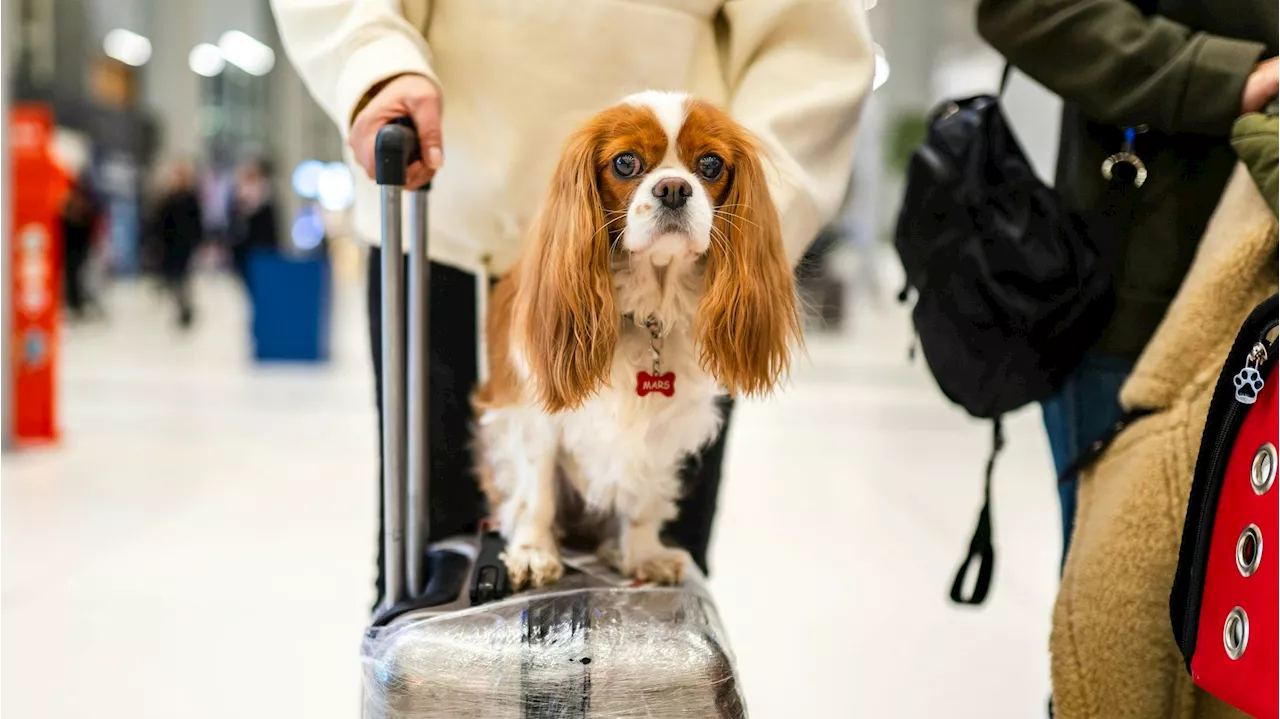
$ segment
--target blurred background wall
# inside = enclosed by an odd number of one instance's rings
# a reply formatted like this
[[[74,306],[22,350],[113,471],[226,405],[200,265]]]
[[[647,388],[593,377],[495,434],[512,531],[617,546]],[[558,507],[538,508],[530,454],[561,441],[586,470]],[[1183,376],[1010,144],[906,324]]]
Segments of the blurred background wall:
[[[136,238],[140,207],[152,189],[154,175],[174,160],[192,160],[211,170],[226,171],[247,156],[264,157],[273,166],[285,224],[300,205],[288,186],[290,170],[305,159],[340,160],[338,133],[309,98],[299,80],[284,58],[266,0],[13,0],[4,6],[14,17],[14,42],[5,45],[12,54],[12,98],[52,104],[59,128],[59,145],[74,172],[91,168],[112,204],[114,265],[118,274],[137,272],[139,260]],[[237,48],[251,62],[227,62],[232,55],[216,51]],[[266,55],[251,54],[265,48]]]

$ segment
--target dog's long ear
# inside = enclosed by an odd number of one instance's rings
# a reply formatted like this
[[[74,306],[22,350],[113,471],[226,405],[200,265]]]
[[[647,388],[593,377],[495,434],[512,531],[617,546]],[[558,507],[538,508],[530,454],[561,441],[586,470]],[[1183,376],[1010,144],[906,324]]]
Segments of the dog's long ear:
[[[787,373],[793,345],[800,343],[801,335],[793,275],[784,250],[778,214],[770,196],[757,142],[745,135],[738,139],[729,193],[723,204],[716,210],[712,240],[707,256],[703,298],[696,319],[696,333],[701,347],[701,365],[734,396],[768,394]]]
[[[606,383],[618,338],[620,319],[617,313],[610,267],[609,242],[597,182],[597,130],[587,126],[571,137],[555,171],[547,197],[532,230],[529,250],[521,262],[516,319],[520,341],[539,397],[547,411],[554,412],[576,407]]]

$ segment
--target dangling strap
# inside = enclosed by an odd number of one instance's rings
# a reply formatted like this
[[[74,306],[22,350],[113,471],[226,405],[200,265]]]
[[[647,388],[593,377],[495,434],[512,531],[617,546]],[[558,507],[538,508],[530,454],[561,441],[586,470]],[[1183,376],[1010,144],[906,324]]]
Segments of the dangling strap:
[[[949,596],[954,603],[979,606],[984,602],[989,590],[993,574],[995,555],[992,539],[991,504],[991,487],[996,458],[1003,448],[1004,442],[1001,419],[997,417],[992,422],[992,447],[986,467],[984,486],[984,500],[966,557],[957,571]],[[978,567],[978,573],[971,595],[966,597],[962,594],[969,572],[976,559]]]
[[[1011,78],[1012,66],[1010,63],[1006,62],[1002,72],[998,94],[1002,99]]]

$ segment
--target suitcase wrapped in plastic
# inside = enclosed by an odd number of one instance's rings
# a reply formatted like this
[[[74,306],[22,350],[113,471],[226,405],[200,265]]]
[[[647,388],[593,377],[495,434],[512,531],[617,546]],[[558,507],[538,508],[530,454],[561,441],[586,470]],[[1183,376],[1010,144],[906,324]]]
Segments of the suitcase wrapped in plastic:
[[[474,608],[412,611],[384,627],[370,628],[364,643],[365,716],[392,719],[569,719],[639,717],[739,718],[746,716],[729,651],[713,604],[696,576],[683,587],[616,587],[609,577],[570,571],[554,589],[526,593]]]
[[[491,532],[426,546],[427,448],[408,444],[407,437],[423,437],[426,418],[426,320],[428,264],[426,257],[426,189],[410,193],[409,282],[407,302],[399,252],[383,251],[384,451],[384,603],[362,642],[364,716],[368,719],[486,719],[689,718],[741,719],[747,716],[725,635],[705,583],[695,569],[680,587],[643,586],[615,573],[593,556],[565,552],[565,576],[551,588],[509,594],[500,536]],[[392,249],[401,243],[401,199],[406,167],[418,144],[408,123],[392,123],[379,132],[376,161],[383,195],[383,246]],[[407,361],[401,311],[406,303],[410,316]]]

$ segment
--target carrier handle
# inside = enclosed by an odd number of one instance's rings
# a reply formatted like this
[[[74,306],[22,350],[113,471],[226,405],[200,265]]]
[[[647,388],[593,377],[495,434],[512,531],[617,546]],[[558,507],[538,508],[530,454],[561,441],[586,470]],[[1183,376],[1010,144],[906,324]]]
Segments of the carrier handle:
[[[417,134],[410,118],[397,118],[380,129],[375,139],[375,179],[381,190],[382,370],[383,514],[384,610],[421,595],[426,585],[426,543],[429,527],[427,492],[429,487],[427,414],[429,261],[427,255],[427,195],[429,185],[410,191],[408,257],[408,300],[406,304],[403,256],[402,197],[406,187],[408,166],[422,156]],[[408,345],[407,360],[405,350],[405,306],[408,314]]]

